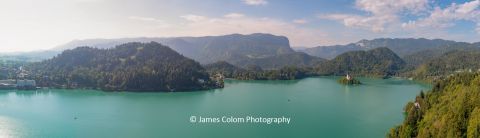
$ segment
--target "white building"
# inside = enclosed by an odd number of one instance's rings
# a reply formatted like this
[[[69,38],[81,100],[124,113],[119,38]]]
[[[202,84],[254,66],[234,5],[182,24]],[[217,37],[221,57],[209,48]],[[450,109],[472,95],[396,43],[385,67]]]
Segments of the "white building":
[[[346,78],[347,80],[351,80],[353,78],[348,74],[347,73]]]
[[[15,85],[16,83],[16,81],[12,79],[7,79],[9,80],[0,80],[0,83],[5,84],[10,84]]]
[[[17,84],[16,82],[17,87],[36,87],[36,83],[35,80],[17,80]]]

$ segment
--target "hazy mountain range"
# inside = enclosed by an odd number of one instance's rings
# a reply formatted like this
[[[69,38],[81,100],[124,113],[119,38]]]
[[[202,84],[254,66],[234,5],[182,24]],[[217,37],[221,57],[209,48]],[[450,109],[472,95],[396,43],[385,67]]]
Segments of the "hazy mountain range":
[[[343,53],[351,51],[365,51],[381,47],[386,47],[405,60],[409,66],[417,66],[433,58],[436,58],[449,51],[459,49],[478,49],[480,42],[474,43],[459,42],[439,39],[433,39],[433,40],[421,38],[417,39],[411,38],[382,38],[370,40],[362,40],[357,42],[344,45],[323,46],[319,46],[311,48],[295,48],[295,51],[290,45],[287,37],[268,34],[256,33],[247,35],[237,34],[218,36],[192,37],[174,37],[162,38],[156,37],[150,38],[146,37],[134,38],[104,39],[95,39],[75,40],[47,51],[30,52],[13,54],[32,59],[39,60],[47,59],[52,57],[67,49],[71,49],[82,46],[93,47],[103,49],[112,48],[118,45],[130,42],[149,42],[153,41],[158,42],[171,48],[181,54],[203,64],[208,64],[220,61],[226,61],[234,65],[241,67],[245,67],[251,65],[256,65],[262,68],[267,69],[279,68],[285,66],[311,66],[320,64],[328,59],[332,59]]]
[[[404,57],[411,54],[422,51],[426,50],[439,49],[446,48],[452,46],[476,46],[476,47],[480,46],[480,43],[471,43],[451,41],[450,40],[434,39],[433,40],[421,38],[416,39],[412,38],[394,38],[396,39],[388,38],[377,38],[379,39],[367,40],[362,40],[357,42],[344,45],[323,46],[319,46],[311,48],[304,49],[299,51],[308,53],[308,54],[322,58],[331,59],[342,53],[350,51],[367,50],[382,47],[386,47],[390,49],[394,52],[401,57]]]
[[[203,64],[213,63],[219,61],[226,61],[235,65],[243,67],[250,65],[257,65],[265,69],[279,68],[285,66],[309,66],[324,61],[323,59],[299,52],[295,52],[290,46],[288,38],[282,36],[278,36],[267,34],[256,33],[248,35],[235,34],[220,36],[190,37],[155,38],[134,38],[112,39],[96,39],[76,40],[61,46],[54,48],[54,50],[59,51],[67,49],[71,49],[80,46],[87,46],[99,48],[110,48],[116,45],[131,42],[148,42],[153,41],[161,43],[170,47],[174,50],[185,56],[193,59]]]
[[[168,46],[178,52],[203,64],[213,63],[220,60],[224,60],[232,63],[243,62],[250,59],[257,59],[295,52],[290,46],[288,38],[281,36],[277,36],[269,34],[263,34],[257,33],[248,35],[235,34],[220,36],[190,37],[155,38],[135,38],[113,39],[97,39],[77,40],[55,48],[55,50],[60,50],[71,49],[80,46],[89,46],[99,48],[110,48],[123,43],[132,42],[149,42],[153,41],[161,43]]]

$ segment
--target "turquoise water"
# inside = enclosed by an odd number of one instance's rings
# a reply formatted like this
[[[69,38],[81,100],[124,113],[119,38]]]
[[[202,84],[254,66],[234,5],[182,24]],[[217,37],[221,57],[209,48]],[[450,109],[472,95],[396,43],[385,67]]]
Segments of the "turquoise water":
[[[199,92],[165,93],[110,93],[91,90],[48,90],[28,91],[0,91],[0,137],[136,137],[240,137],[384,137],[390,128],[402,122],[403,118],[402,111],[403,106],[422,90],[428,90],[429,86],[412,82],[407,80],[392,79],[384,80],[363,78],[359,79],[366,85],[356,86],[345,86],[337,84],[335,77],[316,77],[299,80],[289,81],[240,81],[232,80],[226,81],[226,88]],[[290,118],[289,124],[243,123],[190,123],[191,116],[200,117],[220,118],[224,116],[242,118],[247,116],[260,117],[282,117]]]

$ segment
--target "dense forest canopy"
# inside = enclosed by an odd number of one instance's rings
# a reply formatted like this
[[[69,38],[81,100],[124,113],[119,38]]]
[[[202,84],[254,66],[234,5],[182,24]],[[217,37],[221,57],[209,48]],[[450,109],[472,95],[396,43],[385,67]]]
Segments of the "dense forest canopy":
[[[449,77],[444,80],[440,80],[434,84],[433,89],[425,94],[422,92],[416,97],[415,101],[408,103],[405,107],[406,116],[404,121],[401,125],[391,129],[389,137],[461,137],[476,138],[480,137],[480,74],[476,73],[461,73]]]
[[[464,72],[476,72],[480,71],[480,50],[475,50],[471,49],[469,50],[455,50],[447,52],[435,58],[426,61],[412,71],[404,73],[417,79],[437,79],[441,77],[455,73]]]
[[[283,67],[279,69],[271,70],[264,70],[260,67],[253,65],[251,65],[245,68],[241,68],[228,63],[229,62],[221,61],[219,62],[206,65],[204,66],[210,74],[221,74],[228,78],[231,78],[241,80],[291,80],[304,78],[309,76],[313,76],[312,72],[313,72],[311,68],[301,68],[292,66],[288,67]]]
[[[428,49],[413,53],[414,54],[407,55],[403,57],[406,62],[410,67],[409,68],[413,69],[424,63],[425,63],[431,60],[439,57],[442,55],[451,51],[479,51],[480,47],[478,45],[472,44],[460,43],[457,43],[453,44],[444,46],[440,46],[433,48]]]
[[[214,82],[211,81],[208,74],[200,64],[179,54],[168,47],[155,42],[145,43],[139,43],[135,42],[120,45],[110,49],[101,49],[86,47],[81,47],[65,51],[59,55],[51,59],[30,65],[29,68],[32,72],[32,76],[40,86],[60,87],[73,88],[95,88],[112,91],[177,91],[206,89],[214,86]]]

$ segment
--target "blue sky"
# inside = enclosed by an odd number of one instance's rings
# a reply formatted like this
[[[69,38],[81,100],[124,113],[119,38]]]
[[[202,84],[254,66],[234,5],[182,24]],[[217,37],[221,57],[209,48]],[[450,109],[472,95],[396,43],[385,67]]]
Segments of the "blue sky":
[[[67,0],[13,0],[11,1],[0,1],[0,40],[3,44],[0,48],[0,52],[19,51],[28,51],[51,48],[76,39],[104,38],[143,37],[205,36],[210,35],[221,35],[235,33],[247,34],[254,33],[270,33],[289,37],[292,46],[303,46],[307,47],[349,43],[364,39],[370,39],[387,37],[394,38],[439,38],[459,41],[474,42],[480,41],[480,0],[460,0],[456,1],[432,0]]]

